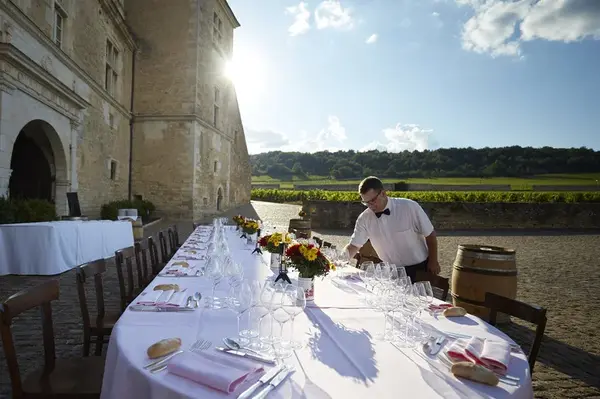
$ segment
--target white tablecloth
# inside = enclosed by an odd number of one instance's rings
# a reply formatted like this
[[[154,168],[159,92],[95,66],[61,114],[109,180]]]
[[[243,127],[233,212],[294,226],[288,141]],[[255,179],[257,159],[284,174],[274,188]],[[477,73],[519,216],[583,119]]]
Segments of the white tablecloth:
[[[389,343],[375,340],[374,336],[383,329],[383,316],[365,307],[355,292],[333,283],[331,279],[317,280],[315,290],[315,302],[296,318],[296,334],[305,338],[307,345],[285,361],[295,366],[297,370],[268,397],[277,398],[397,398],[403,396],[415,398],[532,398],[533,394],[526,356],[521,353],[512,355],[509,374],[521,378],[518,387],[501,382],[496,388],[456,379],[442,363],[430,363],[411,349],[400,350]],[[101,399],[143,398],[147,399],[216,398],[229,396],[166,372],[152,374],[142,368],[149,360],[146,355],[147,347],[163,338],[178,337],[182,339],[184,349],[200,338],[210,340],[214,346],[221,346],[222,337],[235,337],[237,330],[235,314],[228,310],[211,310],[199,309],[193,312],[165,313],[126,311],[113,330],[108,350]],[[503,333],[475,317],[459,318],[454,321],[441,317],[423,316],[425,322],[441,330],[485,337],[501,337],[510,341]],[[234,259],[242,263],[246,279],[261,279],[272,275],[267,262],[258,255],[251,255],[251,250],[232,232],[230,245]],[[175,283],[191,292],[200,291],[205,295],[210,295],[210,283],[204,277],[158,278],[148,287],[149,291],[157,283]],[[243,388],[228,397],[236,397]]]
[[[56,221],[52,222],[29,223],[0,225],[0,275],[14,274],[23,275],[56,275],[69,270],[81,264],[102,258],[113,257],[115,251],[123,248],[132,246],[134,242],[133,237],[132,226],[130,222],[109,221]]]

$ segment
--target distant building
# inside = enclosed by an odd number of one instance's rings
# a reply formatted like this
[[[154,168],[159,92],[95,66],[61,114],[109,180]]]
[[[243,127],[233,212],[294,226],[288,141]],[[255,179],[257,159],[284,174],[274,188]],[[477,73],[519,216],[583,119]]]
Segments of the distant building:
[[[234,29],[240,25],[225,0],[2,0],[0,5],[0,194],[54,200],[59,214],[67,214],[66,192],[77,191],[84,214],[98,217],[102,203],[128,197],[129,192],[153,202],[161,213],[175,218],[194,218],[248,202],[250,195],[250,169],[246,144],[234,86],[223,76],[224,62],[231,57]],[[134,143],[130,148],[130,132]]]

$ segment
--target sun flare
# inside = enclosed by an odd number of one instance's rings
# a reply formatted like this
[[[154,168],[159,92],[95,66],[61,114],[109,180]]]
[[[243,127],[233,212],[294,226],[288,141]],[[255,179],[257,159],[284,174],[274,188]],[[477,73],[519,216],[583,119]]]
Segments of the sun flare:
[[[234,84],[239,96],[255,96],[264,90],[265,84],[266,69],[261,57],[257,52],[248,52],[236,51],[232,60],[227,61],[224,66],[223,75]]]

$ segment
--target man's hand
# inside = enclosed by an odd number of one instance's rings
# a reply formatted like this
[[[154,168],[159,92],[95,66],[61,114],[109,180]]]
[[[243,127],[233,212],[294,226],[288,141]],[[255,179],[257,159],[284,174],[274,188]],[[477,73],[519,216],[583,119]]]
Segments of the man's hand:
[[[438,261],[434,259],[430,259],[428,262],[427,267],[428,272],[434,275],[438,275],[441,271],[441,268]]]

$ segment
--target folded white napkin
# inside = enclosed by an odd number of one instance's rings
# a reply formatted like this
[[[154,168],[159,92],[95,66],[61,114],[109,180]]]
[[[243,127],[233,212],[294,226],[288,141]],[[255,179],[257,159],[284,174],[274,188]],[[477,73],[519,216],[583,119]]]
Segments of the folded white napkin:
[[[180,291],[182,292],[175,292],[164,305],[166,307],[183,307],[186,305],[186,301],[187,297],[185,291]]]
[[[163,291],[150,291],[145,293],[145,294],[140,296],[136,304],[141,305],[154,306],[157,301],[163,293]]]
[[[166,291],[162,291],[162,293],[157,300],[156,299],[155,305],[159,306],[163,306],[167,304],[175,292],[174,290],[168,290]]]

